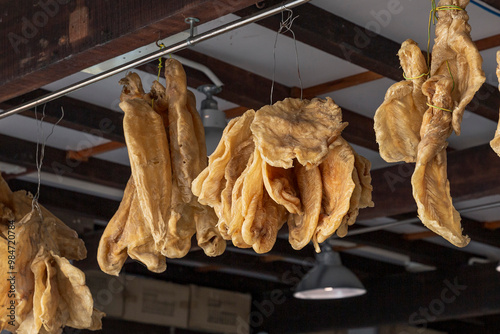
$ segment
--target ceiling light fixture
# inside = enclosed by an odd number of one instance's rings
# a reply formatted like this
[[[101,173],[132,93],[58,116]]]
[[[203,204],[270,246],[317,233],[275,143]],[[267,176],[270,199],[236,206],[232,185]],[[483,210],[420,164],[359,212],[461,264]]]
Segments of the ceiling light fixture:
[[[221,87],[213,84],[206,84],[198,87],[197,90],[205,94],[207,98],[201,102],[200,112],[203,124],[205,128],[205,134],[207,149],[207,154],[211,155],[217,146],[222,136],[223,131],[227,123],[225,113],[219,110],[217,102],[212,96],[222,91]]]
[[[322,252],[316,255],[316,264],[303,278],[297,286],[293,297],[301,299],[339,299],[359,296],[365,294],[366,290],[360,280],[348,269],[341,264],[340,255],[332,250],[330,246],[326,245],[321,245]]]

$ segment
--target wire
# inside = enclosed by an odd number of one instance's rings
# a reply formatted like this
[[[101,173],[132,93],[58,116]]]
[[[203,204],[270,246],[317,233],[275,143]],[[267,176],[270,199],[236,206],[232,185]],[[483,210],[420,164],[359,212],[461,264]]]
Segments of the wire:
[[[302,101],[303,88],[299,64],[299,58],[297,45],[297,41],[294,33],[292,29],[293,22],[298,16],[293,17],[293,11],[290,9],[284,9],[282,13],[282,20],[280,23],[280,27],[277,32],[274,44],[273,53],[273,72],[271,88],[270,97],[270,104],[273,105],[273,96],[275,80],[276,70],[276,49],[279,35],[287,32],[291,33],[294,43],[295,53],[295,57],[297,69],[298,78],[300,86],[301,92],[300,98]],[[288,15],[285,19],[285,11]]]
[[[37,190],[35,194],[32,199],[32,211],[36,210],[42,220],[43,218],[41,209],[38,202],[39,197],[40,193],[41,183],[41,176],[43,161],[45,154],[45,149],[47,140],[51,137],[56,127],[64,117],[64,110],[61,106],[61,116],[57,122],[53,124],[50,133],[45,137],[43,128],[44,120],[46,116],[45,112],[46,104],[44,104],[42,112],[42,116],[38,120],[37,109],[35,106],[35,118],[37,121],[37,135],[36,156],[37,178]]]
[[[486,11],[492,14],[500,17],[500,13],[482,4],[477,1],[473,0],[470,0],[470,2],[481,8]]]

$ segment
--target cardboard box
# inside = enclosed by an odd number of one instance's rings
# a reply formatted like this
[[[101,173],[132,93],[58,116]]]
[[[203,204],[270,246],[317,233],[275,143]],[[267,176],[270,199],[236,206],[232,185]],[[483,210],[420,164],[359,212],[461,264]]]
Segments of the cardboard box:
[[[124,306],[124,302],[125,280],[124,275],[117,277],[108,275],[99,270],[91,270],[85,272],[86,278],[86,283],[92,294],[94,301],[94,307],[106,313],[107,316],[112,317],[122,317]]]
[[[191,285],[191,297],[189,323],[189,328],[193,329],[210,331],[219,333],[238,334],[249,334],[249,317],[251,310],[251,295],[208,288]]]
[[[123,318],[127,320],[153,324],[171,326],[181,328],[187,328],[188,322],[189,300],[190,290],[188,286],[180,285],[157,280],[131,276],[127,276],[125,294],[125,304]]]

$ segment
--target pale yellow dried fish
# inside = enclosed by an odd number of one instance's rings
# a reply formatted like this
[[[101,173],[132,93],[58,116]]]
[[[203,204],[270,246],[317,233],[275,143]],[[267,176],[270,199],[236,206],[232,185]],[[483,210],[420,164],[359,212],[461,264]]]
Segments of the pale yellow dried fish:
[[[168,222],[170,215],[170,209],[172,178],[172,174],[168,142],[167,137],[161,116],[155,112],[145,100],[139,99],[132,99],[120,103],[120,107],[125,113],[123,121],[124,132],[130,160],[132,173],[143,214],[148,223],[158,251],[165,253],[164,245],[168,230]]]
[[[232,239],[228,233],[231,217],[232,193],[234,185],[239,176],[242,174],[248,163],[255,149],[255,145],[251,137],[241,143],[234,154],[230,158],[226,166],[224,175],[225,181],[225,186],[220,195],[220,205],[215,207],[215,212],[219,218],[218,225],[219,231],[226,240]]]
[[[342,123],[341,109],[335,104],[331,98],[327,97],[326,99],[319,99],[305,100],[288,98],[275,104],[262,107],[256,114],[255,119],[251,126],[252,131],[256,145],[261,153],[263,158],[269,165],[284,168],[292,168],[295,157],[300,164],[309,168],[319,165],[324,159],[328,153],[328,149],[348,123]]]
[[[319,166],[321,174],[323,196],[322,203],[322,216],[318,223],[313,238],[313,242],[318,250],[318,244],[323,242],[333,234],[340,226],[344,217],[349,210],[351,197],[355,187],[355,183],[352,177],[354,168],[355,158],[354,152],[350,146],[343,138],[339,137],[330,150],[326,158]]]
[[[286,169],[272,166],[263,160],[262,169],[263,167],[263,180],[265,188],[270,197],[277,203],[284,206],[287,210],[289,212],[293,214],[303,214],[300,198],[298,197],[297,184],[293,168]]]
[[[472,40],[470,34],[471,28],[468,23],[469,17],[465,8],[469,4],[469,0],[441,0],[437,7],[448,6],[457,6],[463,8],[463,10],[439,10],[435,33],[434,45],[432,51],[432,56],[430,72],[431,76],[441,75],[453,79],[453,87],[451,93],[453,102],[448,109],[452,110],[452,127],[456,134],[460,135],[460,126],[463,116],[465,108],[485,81],[484,71],[482,69],[482,58],[475,44]]]
[[[289,241],[294,249],[299,250],[306,246],[311,240],[315,232],[321,210],[322,196],[322,186],[321,173],[318,167],[313,167],[308,170],[306,167],[296,162],[294,167],[304,214],[300,215],[296,214],[290,214],[288,219],[289,237]]]
[[[281,228],[286,221],[287,216],[287,212],[284,206],[278,204],[268,196],[268,194],[265,190],[262,198],[258,205],[253,221],[247,228],[249,235],[254,236],[255,242],[251,245],[255,252],[260,254],[269,252],[273,247],[276,241],[278,233]]]
[[[222,237],[216,225],[217,225],[218,219],[213,209],[206,206],[200,211],[194,211],[194,219],[196,223],[196,235],[198,246],[202,248],[207,256],[213,257],[221,255],[226,250],[226,241]]]
[[[494,139],[490,141],[490,145],[495,152],[500,156],[500,114],[499,116],[499,120],[495,134]],[[497,65],[496,74],[499,82],[499,86],[498,87],[500,91],[500,50],[496,53]]]
[[[380,154],[383,159],[388,162],[396,162],[400,161],[411,162],[415,162],[417,153],[417,148],[420,141],[420,129],[424,112],[427,108],[426,103],[426,99],[421,90],[422,85],[427,78],[428,71],[425,59],[417,43],[408,38],[402,45],[398,53],[401,65],[405,74],[408,79],[394,84],[387,90],[383,103],[377,110],[374,117],[374,126],[377,142],[379,145]]]
[[[179,193],[184,203],[190,203],[192,198],[191,183],[201,171],[199,159],[200,155],[198,141],[193,146],[193,135],[196,139],[192,115],[188,108],[188,100],[186,79],[186,75],[181,63],[173,58],[165,59],[165,72],[166,84],[165,91],[168,102],[168,135],[170,147],[170,152],[172,168],[172,178],[176,180]]]
[[[198,201],[204,205],[208,205],[216,209],[221,203],[221,199],[220,195],[225,186],[225,169],[230,159],[237,151],[241,143],[242,143],[252,136],[250,129],[250,125],[255,117],[255,110],[247,110],[242,116],[231,120],[224,130],[221,140],[215,150],[209,158],[209,162],[208,167],[204,169],[192,183],[192,191],[194,195],[198,197]]]
[[[434,107],[429,107],[424,116],[421,132],[422,139],[419,145],[416,166],[412,178],[413,195],[416,201],[419,217],[424,225],[434,232],[440,235],[457,247],[464,247],[471,241],[467,236],[463,236],[460,221],[460,216],[453,206],[450,190],[450,185],[447,179],[447,163],[446,150],[447,144],[446,140],[452,131],[452,113],[443,109],[451,110],[453,103],[451,95],[453,81],[448,76],[436,75],[429,79],[423,86],[424,92],[428,97],[430,102]]]

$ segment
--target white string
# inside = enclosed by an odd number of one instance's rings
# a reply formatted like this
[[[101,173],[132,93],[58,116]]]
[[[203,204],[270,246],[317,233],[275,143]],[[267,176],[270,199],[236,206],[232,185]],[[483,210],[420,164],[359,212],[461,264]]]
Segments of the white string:
[[[39,197],[40,193],[41,181],[41,173],[45,151],[46,143],[53,133],[55,128],[60,122],[64,116],[64,110],[61,106],[61,116],[56,123],[54,123],[52,127],[50,132],[47,137],[44,136],[43,121],[46,115],[45,112],[46,104],[45,104],[42,111],[42,117],[38,120],[37,108],[35,106],[35,118],[37,121],[37,136],[36,155],[37,181],[37,189],[36,193],[33,197],[32,202],[32,212],[36,209],[41,219],[43,219],[41,209],[38,202]]]
[[[271,89],[270,96],[270,104],[273,105],[273,96],[275,80],[276,66],[276,50],[278,38],[279,34],[284,34],[289,31],[292,35],[294,42],[296,60],[297,72],[301,91],[300,98],[302,101],[303,93],[303,88],[300,71],[299,62],[298,50],[297,45],[297,41],[294,33],[292,27],[294,21],[298,16],[293,17],[293,12],[290,8],[285,8],[281,13],[282,19],[280,23],[280,27],[277,32],[274,45],[273,52],[273,72]],[[285,19],[285,12],[288,15]]]

